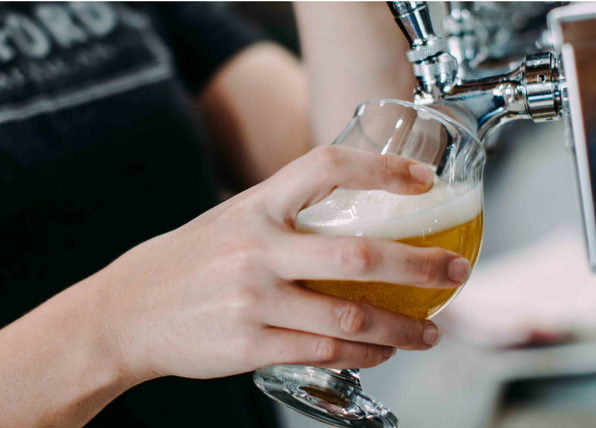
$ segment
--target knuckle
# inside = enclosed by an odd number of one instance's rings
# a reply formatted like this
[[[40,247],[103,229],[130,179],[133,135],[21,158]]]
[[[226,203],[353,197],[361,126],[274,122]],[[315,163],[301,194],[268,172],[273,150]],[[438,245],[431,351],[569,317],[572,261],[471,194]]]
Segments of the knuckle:
[[[236,250],[229,258],[227,264],[228,268],[234,273],[238,275],[242,275],[248,277],[255,273],[259,269],[260,269],[267,265],[264,263],[266,259],[262,245],[256,242],[250,242],[243,247]]]
[[[426,249],[411,260],[411,264],[414,276],[419,284],[434,285],[439,282],[440,275],[439,270],[440,263],[439,262],[440,257],[438,249]]]
[[[312,150],[312,155],[315,163],[321,164],[325,169],[329,169],[338,168],[341,166],[341,158],[337,147],[331,146],[320,146]]]
[[[403,178],[403,171],[395,160],[391,155],[381,155],[381,161],[382,165],[379,169],[380,178],[383,185],[387,186],[397,183],[395,182]]]
[[[253,307],[257,305],[261,298],[260,293],[256,288],[250,287],[246,287],[238,292],[237,296],[237,300],[241,307]]]
[[[406,349],[424,349],[422,338],[424,327],[424,322],[421,320],[411,320],[413,321],[403,325],[403,326],[398,337],[397,342],[394,346]]]
[[[368,273],[373,268],[375,263],[374,256],[371,246],[366,240],[359,238],[353,238],[346,241],[340,253],[340,262],[343,269],[354,275],[362,275]]]
[[[315,357],[318,362],[322,363],[326,363],[333,362],[336,358],[338,354],[338,350],[339,346],[337,340],[329,337],[322,337],[317,339],[315,347]]]
[[[365,350],[364,361],[365,365],[369,367],[375,364],[375,363],[378,359],[377,356],[378,358],[377,352],[374,351],[376,347],[370,344],[365,344]]]
[[[236,317],[238,322],[246,322],[258,317],[262,300],[261,292],[255,287],[246,286],[236,291],[233,295],[229,297],[228,306],[231,310],[231,315]]]
[[[420,263],[420,276],[422,280],[426,283],[432,283],[435,275],[435,262],[433,257],[429,255],[422,256]]]
[[[404,328],[401,335],[400,345],[403,346],[411,346],[417,343],[418,341],[418,336],[415,331],[411,326],[407,326],[409,327]]]
[[[235,254],[233,258],[229,263],[230,268],[239,273],[246,273],[250,271],[253,267],[255,263],[254,257],[250,252],[246,251],[240,251]]]
[[[363,368],[367,368],[376,366],[387,360],[388,358],[384,353],[384,347],[378,345],[366,344],[365,343],[363,353],[364,351],[363,360],[361,365]]]
[[[362,332],[365,328],[366,312],[360,305],[354,302],[350,302],[338,308],[337,310],[339,329],[342,333],[349,334],[354,334]]]

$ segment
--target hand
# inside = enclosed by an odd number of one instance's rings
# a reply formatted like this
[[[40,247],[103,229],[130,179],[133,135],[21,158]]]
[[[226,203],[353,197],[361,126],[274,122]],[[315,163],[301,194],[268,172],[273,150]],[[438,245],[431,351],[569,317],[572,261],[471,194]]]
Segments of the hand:
[[[105,316],[104,323],[112,352],[116,352],[122,368],[140,381],[167,375],[201,378],[219,377],[250,371],[262,366],[281,363],[302,364],[340,368],[376,366],[394,354],[394,348],[424,350],[438,343],[441,331],[431,321],[411,318],[366,304],[324,295],[299,286],[298,279],[344,279],[392,282],[424,287],[457,287],[469,276],[469,263],[458,254],[437,248],[416,248],[385,240],[356,237],[337,237],[297,233],[293,228],[298,211],[323,199],[337,187],[356,189],[383,189],[394,193],[413,194],[427,192],[432,185],[432,170],[398,156],[384,156],[346,148],[328,146],[318,148],[288,165],[271,178],[225,202],[178,229],[153,239],[133,249],[98,274],[108,286],[104,294]]]

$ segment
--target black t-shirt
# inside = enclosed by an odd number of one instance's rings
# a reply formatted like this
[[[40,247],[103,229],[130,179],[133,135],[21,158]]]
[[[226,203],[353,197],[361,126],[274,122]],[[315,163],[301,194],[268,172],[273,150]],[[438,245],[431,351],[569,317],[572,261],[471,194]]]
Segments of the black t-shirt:
[[[216,204],[205,141],[198,116],[191,106],[190,95],[200,90],[213,72],[235,53],[261,37],[257,31],[231,15],[222,4],[204,3],[139,4],[91,3],[0,3],[0,328],[8,324],[62,290],[96,272],[136,244],[180,226]],[[257,427],[276,426],[269,400],[253,386],[249,375],[204,381],[168,377],[143,384],[120,396],[89,423],[90,427],[126,426],[131,427],[204,426]]]

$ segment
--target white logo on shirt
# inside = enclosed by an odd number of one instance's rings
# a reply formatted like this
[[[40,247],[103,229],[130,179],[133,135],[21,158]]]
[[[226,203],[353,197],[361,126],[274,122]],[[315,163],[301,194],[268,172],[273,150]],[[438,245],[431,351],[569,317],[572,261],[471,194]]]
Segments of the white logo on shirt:
[[[8,12],[5,17],[4,24],[0,30],[0,62],[6,63],[12,60],[19,53],[31,59],[47,58],[54,44],[64,48],[69,48],[76,44],[83,44],[92,38],[100,39],[114,30],[118,22],[118,13],[110,4],[90,2],[86,3],[76,2],[77,3],[40,5],[34,8],[34,16],[38,19],[37,23],[25,15],[14,12]]]
[[[0,123],[27,118],[45,112],[51,112],[120,93],[168,78],[172,75],[170,54],[152,28],[149,19],[143,14],[126,6],[94,2],[55,3],[34,6],[30,15],[9,11],[0,18]]]

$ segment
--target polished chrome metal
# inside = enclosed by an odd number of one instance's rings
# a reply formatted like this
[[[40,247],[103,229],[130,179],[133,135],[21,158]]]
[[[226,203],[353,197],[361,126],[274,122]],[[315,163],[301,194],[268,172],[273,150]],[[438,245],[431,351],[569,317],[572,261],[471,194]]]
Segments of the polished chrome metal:
[[[548,121],[559,116],[562,102],[561,99],[560,80],[558,60],[554,54],[549,52],[526,56],[524,62],[524,80],[523,84],[526,89],[526,95],[527,111],[534,122]]]
[[[448,15],[443,21],[443,27],[444,31],[448,36],[448,47],[449,51],[457,60],[462,70],[460,77],[465,77],[462,73],[471,68],[470,61],[478,59],[481,48],[478,43],[477,31],[471,7],[472,2],[447,2],[448,8]]]
[[[424,45],[416,46],[410,50],[406,52],[406,56],[408,60],[412,63],[417,62],[442,53],[446,52],[447,47],[447,43],[443,39],[439,38],[434,39],[429,41]]]
[[[471,31],[477,27],[468,4],[454,3],[450,10],[451,31],[456,33],[456,42],[448,45],[436,41],[441,40],[434,32],[425,2],[387,2],[396,20],[410,44],[409,58],[413,64],[414,73],[419,83],[415,96],[416,103],[434,107],[462,122],[471,129],[482,142],[489,145],[489,133],[501,124],[516,119],[531,119],[537,122],[558,118],[561,114],[561,91],[559,81],[559,61],[550,51],[529,55],[514,67],[507,66],[504,73],[483,73],[483,77],[471,79],[462,77],[478,58],[483,49],[475,44],[477,38]],[[457,59],[446,50],[452,46],[456,47],[456,55],[464,64],[460,67]],[[433,48],[423,53],[421,47],[440,45],[443,49]],[[488,54],[486,50],[481,58],[487,58]]]
[[[442,53],[440,55],[418,62],[412,64],[414,74],[420,84],[427,92],[431,92],[433,87],[438,87],[442,89],[452,84],[455,80],[458,68],[455,60],[449,53]]]
[[[455,56],[460,64],[460,78],[482,77],[488,74],[501,74],[511,70],[524,56],[550,50],[552,45],[546,23],[546,16],[549,11],[564,4],[566,2],[447,2],[448,16],[443,21],[443,28],[450,47],[450,53]]]
[[[426,2],[388,2],[389,7],[396,21],[409,43],[411,48],[405,55],[413,65],[413,71],[421,87],[427,92],[432,92],[432,87],[444,88],[452,84],[456,76],[458,67],[457,60],[447,52],[448,44],[434,33]]]
[[[524,86],[524,71],[521,64],[518,68],[506,74],[473,80],[460,80],[446,92],[440,94],[433,102],[441,104],[441,111],[452,110],[458,114],[457,119],[462,120],[461,115],[467,114],[472,123],[468,125],[480,141],[486,143],[489,132],[499,125],[515,119],[529,119],[530,115],[527,110],[526,93]]]
[[[556,119],[561,115],[561,93],[559,77],[559,64],[555,55],[549,52],[527,56],[513,71],[499,75],[470,80],[458,79],[451,86],[430,88],[422,83],[416,91],[415,102],[432,107],[437,106],[443,112],[461,121],[469,127],[483,143],[489,144],[488,135],[498,126],[509,121],[519,119],[531,119],[537,122]]]
[[[425,45],[434,40],[438,39],[433,29],[428,8],[426,2],[413,1],[411,2],[388,2],[389,7],[408,41],[411,49],[416,49],[417,47]]]
[[[530,119],[536,122],[548,121],[570,114],[570,125],[575,142],[566,144],[574,151],[588,248],[591,267],[596,273],[596,108],[596,80],[596,4],[582,3],[560,8],[565,2],[538,3],[516,2],[503,3],[481,2],[449,2],[448,15],[443,24],[448,37],[446,43],[434,33],[425,2],[388,2],[391,11],[410,44],[410,50],[407,55],[419,84],[415,91],[415,103],[438,110],[467,126],[488,149],[496,141],[490,134],[502,124],[516,119]],[[547,12],[550,31],[546,31]]]

